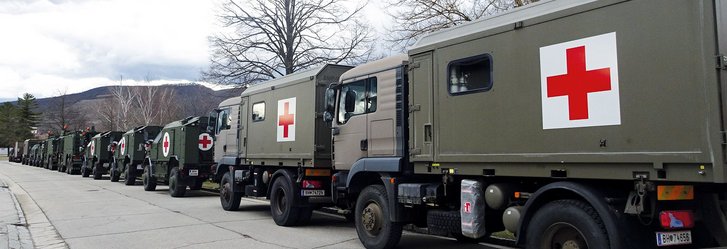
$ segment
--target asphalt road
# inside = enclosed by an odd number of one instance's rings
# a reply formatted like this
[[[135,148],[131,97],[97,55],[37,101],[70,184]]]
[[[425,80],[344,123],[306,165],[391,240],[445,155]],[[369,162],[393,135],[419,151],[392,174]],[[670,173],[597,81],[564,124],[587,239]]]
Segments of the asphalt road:
[[[35,247],[41,248],[245,248],[362,248],[353,225],[340,216],[316,212],[310,224],[304,227],[279,227],[271,219],[268,202],[260,200],[243,198],[240,211],[230,212],[221,209],[217,194],[201,191],[188,191],[185,198],[173,198],[168,195],[166,186],[158,186],[157,191],[149,192],[143,191],[140,180],[136,186],[126,186],[121,183],[110,182],[106,176],[102,181],[4,161],[0,163],[0,180],[7,184],[24,212],[18,215],[25,216]],[[450,239],[405,232],[398,248],[450,248],[454,249],[485,248],[502,248],[496,246],[481,244],[462,244]]]

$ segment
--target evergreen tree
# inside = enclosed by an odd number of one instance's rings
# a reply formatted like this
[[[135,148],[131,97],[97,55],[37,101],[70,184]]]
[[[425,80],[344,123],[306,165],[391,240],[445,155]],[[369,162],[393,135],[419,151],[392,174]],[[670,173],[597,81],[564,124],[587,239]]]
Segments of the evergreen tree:
[[[32,94],[25,93],[22,98],[18,98],[17,105],[19,118],[17,130],[15,130],[17,137],[21,140],[23,140],[34,137],[31,131],[37,127],[39,121],[40,113],[35,112],[38,106],[36,99]]]
[[[0,105],[0,146],[5,147],[9,147],[14,146],[14,142],[19,141],[15,131],[17,130],[19,117],[19,111],[17,107],[9,102]]]

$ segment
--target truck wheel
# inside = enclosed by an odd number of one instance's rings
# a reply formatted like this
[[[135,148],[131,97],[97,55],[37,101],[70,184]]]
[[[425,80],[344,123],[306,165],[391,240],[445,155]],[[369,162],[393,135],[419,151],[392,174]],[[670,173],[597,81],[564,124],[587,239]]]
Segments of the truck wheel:
[[[121,177],[119,173],[118,167],[116,167],[116,161],[114,161],[112,166],[111,167],[110,171],[109,169],[109,173],[111,176],[111,181],[113,182],[117,182],[119,181],[119,177]]]
[[[94,163],[94,166],[92,171],[94,180],[98,180],[102,179],[102,164],[99,160],[99,162]]]
[[[543,249],[556,248],[578,248],[603,249],[610,248],[608,236],[604,225],[601,219],[595,210],[588,204],[584,202],[576,200],[558,200],[547,204],[541,208],[536,212],[527,228],[527,248],[539,248]]]
[[[178,167],[173,167],[171,170],[169,178],[169,194],[173,197],[182,197],[185,195],[186,191],[186,187],[184,184],[180,183],[180,179]]]
[[[88,168],[87,165],[88,165],[87,161],[84,161],[84,162],[81,168],[81,173],[82,177],[89,177],[90,173]]]
[[[240,202],[243,194],[234,192],[233,187],[234,182],[232,176],[230,172],[226,172],[222,178],[220,184],[220,198],[221,204],[224,210],[229,211],[235,211],[239,209]]]
[[[136,177],[133,173],[134,172],[130,169],[130,165],[128,162],[125,166],[124,175],[124,184],[127,185],[135,185],[136,180],[135,176]]]
[[[372,185],[363,189],[357,198],[355,213],[356,211],[355,223],[358,236],[365,248],[391,248],[397,245],[402,235],[402,224],[391,222],[389,218],[390,211],[387,202],[387,194],[383,185]]]
[[[151,173],[148,168],[152,166],[148,166],[144,168],[144,172],[142,176],[143,185],[145,191],[154,191],[156,187],[157,183],[155,177],[151,175]]]
[[[299,208],[293,207],[295,196],[290,182],[286,180],[288,178],[280,176],[276,179],[272,186],[271,199],[270,201],[271,205],[271,210],[272,216],[276,224],[282,226],[295,226],[300,216]]]

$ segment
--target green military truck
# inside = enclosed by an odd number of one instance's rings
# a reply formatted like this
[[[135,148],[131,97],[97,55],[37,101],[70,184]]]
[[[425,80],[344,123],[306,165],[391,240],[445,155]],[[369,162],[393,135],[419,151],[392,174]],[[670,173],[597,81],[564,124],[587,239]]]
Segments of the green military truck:
[[[150,144],[145,161],[144,170],[142,177],[145,191],[154,191],[158,182],[163,182],[169,185],[169,192],[172,197],[181,197],[185,195],[187,186],[192,190],[200,190],[203,183],[210,175],[210,168],[214,163],[213,137],[207,130],[209,117],[189,117],[184,119],[167,124]]]
[[[33,146],[37,145],[42,141],[40,140],[30,139],[26,139],[23,143],[23,147],[22,151],[26,153],[22,153],[22,158],[21,160],[22,164],[26,165],[30,165],[31,157],[30,153]]]
[[[145,146],[149,140],[153,139],[158,135],[162,128],[161,126],[140,126],[126,132],[119,141],[116,147],[111,172],[111,182],[119,181],[120,176],[123,175],[125,185],[134,185],[136,181],[136,177],[141,175],[143,172],[143,166],[146,150]]]
[[[97,134],[96,130],[90,129],[85,131],[76,131],[67,133],[63,137],[63,159],[61,162],[61,171],[70,174],[80,174],[83,162],[85,150],[85,145],[89,143],[91,138]]]
[[[332,167],[331,158],[331,126],[323,120],[324,105],[324,93],[328,85],[337,81],[339,77],[352,67],[337,65],[326,65],[321,67],[293,74],[250,87],[243,92],[240,98],[228,99],[220,104],[218,118],[215,127],[217,144],[215,148],[217,166],[214,180],[220,183],[220,200],[224,210],[238,210],[241,196],[264,197],[271,199],[271,211],[274,221],[280,225],[295,225],[307,223],[314,209],[321,200],[330,200],[330,179]]]
[[[62,137],[49,137],[45,143],[46,145],[44,149],[45,150],[43,167],[47,169],[54,170],[58,170],[58,163],[61,156],[62,148],[63,144]]]
[[[120,140],[124,132],[114,131],[107,131],[97,134],[92,137],[87,145],[84,154],[83,164],[81,168],[81,173],[82,177],[88,177],[93,174],[93,180],[100,180],[104,174],[108,174],[112,161],[116,143]]]
[[[22,162],[23,154],[24,153],[23,148],[23,142],[15,142],[12,152],[9,159],[11,162],[15,162],[18,163]]]

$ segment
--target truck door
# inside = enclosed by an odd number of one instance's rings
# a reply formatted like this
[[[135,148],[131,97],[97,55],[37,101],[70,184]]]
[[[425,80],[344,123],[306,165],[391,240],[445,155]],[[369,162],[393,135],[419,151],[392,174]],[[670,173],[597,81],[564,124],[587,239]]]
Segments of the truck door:
[[[248,97],[243,97],[239,106],[231,108],[238,111],[237,117],[233,118],[233,122],[237,122],[237,126],[238,128],[234,138],[230,138],[236,140],[238,144],[238,152],[237,157],[242,158],[246,157],[247,136],[247,132],[248,110],[249,106],[248,101],[249,101]]]
[[[422,54],[414,55],[411,61],[410,68],[409,101],[410,105],[409,110],[410,111],[409,120],[410,127],[409,132],[410,141],[409,144],[411,161],[433,161],[433,123],[432,112],[433,86],[433,65],[431,52],[427,52]]]
[[[338,131],[338,135],[334,132],[333,141],[335,153],[334,164],[337,169],[350,169],[353,164],[360,159],[368,156],[369,143],[367,134],[368,114],[371,108],[376,108],[376,105],[370,101],[375,101],[375,96],[370,96],[370,88],[376,84],[375,80],[365,79],[344,84],[341,88],[339,95],[337,106],[337,113],[333,125]]]

